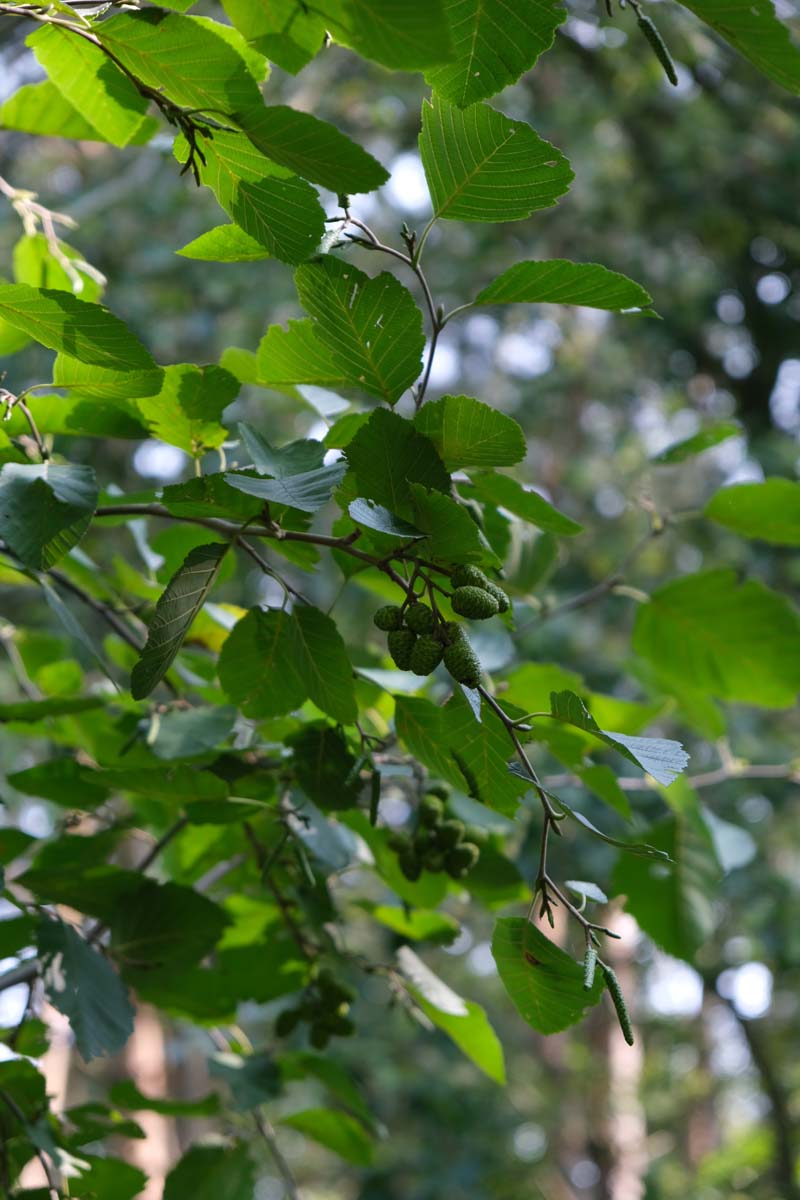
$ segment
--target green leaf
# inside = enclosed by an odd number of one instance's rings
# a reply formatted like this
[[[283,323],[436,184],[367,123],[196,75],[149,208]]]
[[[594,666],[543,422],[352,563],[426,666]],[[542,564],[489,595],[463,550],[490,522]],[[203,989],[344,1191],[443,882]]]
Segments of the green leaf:
[[[478,294],[473,303],[477,305],[512,303],[553,303],[577,305],[614,311],[648,308],[652,302],[651,297],[642,287],[625,276],[593,263],[576,263],[561,259],[552,260],[517,262]]]
[[[280,1124],[296,1130],[330,1150],[346,1161],[358,1166],[368,1166],[372,1162],[374,1151],[372,1140],[361,1122],[345,1113],[325,1108],[314,1108],[305,1110],[280,1118]]]
[[[120,13],[99,24],[96,31],[103,45],[112,51],[118,61],[142,82],[161,91],[177,104],[188,108],[214,112],[216,116],[240,112],[261,103],[260,93],[244,59],[226,37],[217,31],[217,23],[155,9],[132,13]]]
[[[206,599],[218,575],[228,544],[212,543],[192,550],[159,599],[154,616],[149,628],[147,642],[131,675],[131,691],[134,699],[142,699],[149,695],[165,675],[174,660],[191,625]]]
[[[229,1087],[233,1097],[233,1110],[241,1112],[249,1111],[274,1098],[280,1093],[282,1085],[280,1071],[272,1056],[266,1053],[243,1055],[227,1052],[215,1054],[209,1061],[209,1074],[223,1080]]]
[[[589,881],[567,880],[566,886],[579,895],[598,903],[608,903],[608,896],[594,883]]]
[[[216,705],[192,707],[184,710],[176,709],[159,715],[148,736],[148,743],[157,758],[169,761],[201,755],[216,747],[231,735],[238,713],[232,706]]]
[[[392,275],[384,272],[372,279],[352,265],[326,255],[320,260],[301,266],[296,273],[295,280],[301,304],[315,320],[315,333],[348,384],[394,403],[420,374],[424,339],[421,314],[407,289]]]
[[[740,483],[722,489],[713,496],[704,509],[704,515],[731,530],[745,537],[760,539],[778,545],[800,546],[800,483],[785,478],[771,478],[762,482]]]
[[[35,941],[37,922],[31,917],[23,916],[14,918],[4,918],[0,923],[0,958],[4,959],[15,955],[21,950],[31,945]],[[0,882],[2,879],[2,869],[0,869]]]
[[[358,774],[358,763],[341,732],[326,723],[310,723],[286,740],[294,755],[294,768],[299,786],[312,801],[324,812],[347,809],[355,806],[363,786]]]
[[[625,819],[630,820],[632,815],[630,803],[627,795],[619,785],[615,772],[609,767],[605,765],[594,765],[580,769],[578,773],[581,780],[587,788],[609,805]]]
[[[430,491],[418,484],[410,484],[415,523],[427,536],[425,545],[422,549],[426,555],[436,560],[451,563],[483,563],[494,559],[492,552],[487,549],[478,527],[463,505],[440,492]]]
[[[533,66],[541,54],[552,46],[557,28],[565,19],[566,11],[559,0],[516,0],[512,6],[503,0],[445,0],[445,9],[450,22],[455,52],[454,59],[425,72],[426,81],[443,99],[462,108],[500,92]]]
[[[216,1115],[220,1109],[220,1097],[214,1092],[202,1098],[194,1100],[171,1100],[149,1097],[143,1094],[132,1080],[120,1080],[109,1088],[109,1100],[118,1107],[133,1111],[151,1111],[167,1116],[203,1117]]]
[[[271,255],[285,262],[295,264],[303,261],[316,249],[325,231],[325,214],[320,205],[314,188],[268,160],[256,149],[244,134],[215,131],[213,138],[202,143],[206,162],[198,165],[201,181],[213,190],[218,202],[231,219],[250,237],[268,250]],[[180,161],[186,161],[188,149],[184,140],[176,142],[176,153]]]
[[[279,1055],[279,1063],[284,1080],[304,1079],[310,1076],[319,1080],[357,1116],[370,1128],[373,1124],[373,1117],[358,1088],[347,1070],[329,1057],[302,1051]]]
[[[579,697],[571,691],[551,692],[551,712],[553,717],[590,733],[599,740],[615,749],[627,759],[639,766],[664,786],[668,786],[685,770],[689,757],[679,742],[666,739],[643,738],[601,730]]]
[[[14,281],[35,286],[71,291],[86,300],[94,302],[100,298],[104,286],[98,280],[78,270],[75,282],[54,255],[49,242],[42,233],[22,236],[13,248]],[[84,259],[82,253],[60,238],[57,243],[59,253],[70,262],[80,262]]]
[[[35,394],[28,397],[27,404],[39,428],[44,429],[51,435],[60,434],[71,436],[106,438],[110,437],[139,440],[147,436],[147,431],[134,402],[94,400],[80,395],[68,396]],[[8,434],[14,437],[29,433],[29,427],[24,417],[15,409],[10,420],[5,427]]]
[[[226,483],[222,472],[193,478],[180,484],[166,486],[162,493],[162,504],[174,515],[180,517],[218,517],[242,524],[259,515],[262,506],[254,499],[245,497],[243,493],[232,488]]]
[[[596,827],[584,814],[570,807],[563,799],[554,797],[567,814],[588,833],[607,844],[622,850],[627,854],[639,857],[664,861],[668,860],[668,852],[648,843],[634,843],[624,840],[615,838]]]
[[[319,0],[314,9],[328,19],[329,26],[336,37],[364,57],[372,59],[393,70],[412,71],[448,60],[453,51],[443,0]]]
[[[185,1200],[188,1196],[195,1200],[253,1200],[256,1176],[255,1167],[244,1144],[237,1143],[227,1146],[197,1145],[188,1150],[167,1175],[162,1200]]]
[[[111,929],[111,951],[118,960],[133,967],[154,967],[165,964],[176,970],[196,964],[210,952],[219,940],[229,920],[223,909],[206,897],[191,888],[170,882],[161,884],[149,879],[140,879],[135,889],[126,894],[108,921]]]
[[[233,25],[260,51],[284,70],[293,74],[302,69],[323,47],[326,29],[326,20],[311,11],[300,8],[295,0],[271,0],[270,5],[253,4],[251,0],[223,0],[223,7]]]
[[[260,343],[257,354],[257,379],[251,381],[265,387],[285,388],[296,384],[308,384],[324,386],[339,386],[347,382],[344,369],[334,358],[327,347],[318,336],[315,323],[310,319],[289,321],[286,330],[277,325],[270,326]]]
[[[376,905],[366,901],[360,904],[371,917],[403,938],[449,943],[457,936],[460,926],[454,918],[445,913],[433,910],[423,909],[408,910],[398,906]]]
[[[79,542],[88,529],[97,504],[98,492],[94,471],[91,467],[82,465],[55,466],[47,462],[41,465],[6,463],[0,470],[0,535],[14,554],[27,566],[37,570],[47,570]]]
[[[343,134],[333,125],[304,112],[283,105],[259,106],[237,115],[237,123],[256,147],[267,157],[313,183],[339,193],[365,193],[375,190],[388,180],[389,172],[359,145]]]
[[[105,1053],[113,1054],[122,1049],[133,1032],[134,1011],[125,987],[105,957],[92,947],[70,926],[59,920],[43,918],[39,926],[38,949],[44,968],[45,989],[49,1002],[69,1019],[78,1049],[85,1062]]]
[[[641,926],[664,951],[692,963],[697,951],[709,937],[717,925],[713,902],[718,893],[721,871],[714,852],[712,838],[699,813],[687,810],[649,829],[647,835],[654,845],[667,853],[673,862],[666,864],[621,856],[614,871],[613,884],[616,893],[626,895],[626,907]]]
[[[358,712],[355,695],[352,668],[344,643],[333,620],[313,606],[301,605],[295,609],[291,626],[292,653],[295,670],[303,682],[309,697],[320,709],[335,720],[347,724],[355,722]]]
[[[529,788],[531,782],[520,778],[507,767],[512,745],[498,717],[484,707],[480,726],[475,721],[474,714],[459,691],[443,708],[419,697],[396,697],[395,720],[397,734],[412,754],[436,776],[440,777],[492,809],[513,817],[519,807],[519,799]]]
[[[162,386],[158,394],[138,399],[137,404],[152,435],[183,450],[194,457],[200,457],[206,450],[220,447],[227,437],[227,430],[218,422],[222,412],[236,397],[239,391],[239,382],[227,371],[216,365],[198,367],[191,364],[181,364],[165,368]]]
[[[408,946],[398,949],[397,957],[400,968],[410,985],[408,990],[421,1010],[438,1028],[442,1029],[469,1058],[494,1082],[503,1085],[506,1081],[502,1047],[481,1006],[464,1000],[428,968]]]
[[[53,83],[76,112],[87,119],[102,139],[118,146],[126,146],[139,135],[146,120],[152,130],[153,122],[147,120],[148,100],[137,89],[131,79],[93,42],[54,25],[43,25],[26,40]]]
[[[274,257],[291,264],[300,263],[316,250],[324,231],[324,214],[313,188],[302,180],[267,178],[257,182],[243,182],[236,189],[232,203],[226,210],[248,235],[265,246]]]
[[[300,707],[308,695],[305,684],[294,669],[294,641],[292,633],[293,617],[281,609],[262,610],[254,607],[236,624],[223,645],[218,662],[219,679],[224,691],[241,709],[245,717],[256,718],[282,716]]]
[[[652,458],[651,462],[657,465],[670,465],[682,462],[711,448],[732,437],[741,436],[743,432],[742,426],[737,421],[722,421],[711,425],[690,437],[673,444]]]
[[[232,473],[225,474],[225,481],[234,488],[264,501],[285,505],[312,514],[328,503],[334,490],[341,483],[347,468],[346,463],[342,461],[299,474],[272,479],[253,478],[249,476]]]
[[[444,493],[450,492],[450,477],[431,442],[415,430],[413,424],[395,413],[379,408],[372,413],[368,421],[349,442],[345,451],[351,469],[354,474],[357,493],[382,505],[398,516],[413,521],[414,517],[410,484],[417,483]]]
[[[0,317],[44,346],[89,363],[119,371],[153,370],[158,368],[150,354],[120,320],[101,306],[83,301],[66,291],[34,288],[24,284],[0,284]]]
[[[466,467],[488,468],[513,465],[525,458],[526,448],[524,433],[517,421],[473,397],[448,395],[435,402],[426,403],[419,411],[414,421],[415,427],[432,441],[448,469],[453,470]]]
[[[5,129],[43,136],[54,136],[79,140],[105,140],[95,127],[88,122],[67,100],[58,88],[49,79],[40,83],[23,85],[6,100],[0,109],[0,126]],[[137,143],[145,132],[149,136],[157,126],[157,122],[146,120],[141,124],[139,135],[131,140]]]
[[[561,536],[574,536],[583,531],[582,526],[555,508],[535,491],[527,490],[514,478],[494,473],[472,475],[472,482],[478,498],[508,510],[536,527]]]
[[[263,260],[270,257],[269,250],[234,223],[215,227],[196,238],[175,253],[187,258],[204,261],[227,262],[247,262]]]
[[[794,45],[788,28],[777,18],[773,0],[679,0],[682,4],[715,30],[737,50],[767,76],[796,95],[800,93],[800,50]]]
[[[486,104],[475,104],[462,111],[435,96],[423,104],[422,131],[418,142],[436,219],[494,222],[521,220],[544,208],[550,207],[568,190],[573,174],[568,162],[557,149],[543,139],[526,123],[512,120]]]
[[[81,1149],[78,1160],[82,1168],[70,1178],[70,1196],[76,1200],[134,1200],[141,1195],[148,1182],[148,1178],[143,1171],[117,1158],[94,1156]]]
[[[638,606],[633,636],[633,650],[651,663],[666,689],[684,687],[688,679],[694,688],[721,699],[771,708],[792,707],[800,687],[800,617],[790,601],[754,579],[738,583],[734,571],[722,569],[683,577],[653,592],[648,603]]]
[[[510,997],[523,1019],[537,1031],[545,1034],[559,1032],[580,1021],[587,1007],[595,1005],[602,994],[603,986],[598,976],[590,990],[583,989],[583,968],[559,947],[545,937],[531,922],[523,918],[501,918],[496,923],[492,943],[492,951],[500,977]]]
[[[13,773],[8,776],[8,782],[17,790],[26,795],[38,796],[68,807],[75,804],[79,796],[82,810],[90,810],[104,803],[108,796],[108,789],[95,778],[97,773],[69,758],[60,758],[38,764]]]
[[[386,535],[406,540],[425,537],[419,529],[395,515],[384,507],[371,500],[363,498],[358,498],[349,505],[348,510],[350,516],[357,525],[374,530]]]
[[[123,402],[156,394],[163,384],[165,371],[153,363],[151,368],[134,370],[119,370],[80,361],[60,352],[53,363],[53,383],[55,387],[69,389],[71,400],[85,398]],[[134,405],[129,406],[141,421],[141,416]],[[36,404],[36,397],[31,400]]]

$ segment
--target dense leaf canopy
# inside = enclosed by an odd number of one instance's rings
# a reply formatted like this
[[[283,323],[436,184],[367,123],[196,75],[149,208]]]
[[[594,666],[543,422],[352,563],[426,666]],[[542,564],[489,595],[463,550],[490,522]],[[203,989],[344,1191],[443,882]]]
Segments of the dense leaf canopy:
[[[14,230],[0,284],[0,593],[3,597],[0,744],[5,772],[0,829],[0,993],[23,998],[0,1022],[0,1190],[8,1196],[121,1200],[143,1194],[222,1200],[300,1194],[283,1142],[342,1164],[332,1197],[519,1196],[541,1186],[495,1157],[486,1171],[411,1180],[383,1165],[393,1115],[376,1084],[402,1089],[383,1021],[406,1047],[428,1144],[445,1078],[478,1142],[493,1137],[496,1098],[469,1117],[472,1091],[510,1087],[517,1111],[550,1111],[516,1082],[534,1036],[588,1027],[535,1049],[551,1083],[576,1075],[584,1105],[605,1088],[610,1128],[585,1140],[603,1168],[577,1154],[569,1127],[556,1131],[575,1189],[616,1187],[627,1168],[624,1103],[640,1059],[621,1057],[647,1020],[634,965],[675,960],[737,1019],[772,1108],[772,1133],[734,1161],[704,1144],[696,1196],[797,1200],[791,1113],[780,1072],[733,1000],[732,970],[761,950],[777,970],[798,968],[796,840],[757,865],[751,833],[700,799],[702,790],[754,778],[785,786],[799,778],[790,721],[800,690],[800,616],[795,604],[800,488],[795,478],[797,364],[781,342],[772,359],[732,332],[748,312],[737,290],[720,292],[713,334],[698,333],[691,306],[710,268],[681,222],[714,170],[765,177],[793,137],[791,109],[775,85],[800,92],[800,51],[770,1],[659,5],[671,47],[635,0],[602,17],[558,0],[230,0],[135,6],[0,3],[16,67],[0,112],[11,149],[0,186]],[[84,258],[82,227],[29,190],[30,146],[41,146],[54,180],[106,171],[82,202],[109,277]],[[200,1068],[152,1096],[136,1063],[148,1023],[171,1030]],[[56,1013],[83,1062],[113,1057],[74,1098],[53,1097],[47,1045]],[[770,81],[767,137],[738,157],[738,108],[758,68]],[[747,253],[766,265],[780,238],[797,253],[796,216],[781,199]],[[614,77],[608,116],[591,125],[576,79],[603,90],[629,35],[641,57]],[[641,180],[676,197],[636,213],[615,150],[628,139]],[[143,1156],[120,1148],[180,1119],[182,1154]],[[670,424],[654,399],[665,361],[694,406]],[[760,276],[758,298],[781,304],[797,282],[786,270]],[[679,1164],[648,1177],[659,1200],[688,1194]],[[738,213],[702,212],[732,262]],[[774,936],[762,899],[780,886],[792,939]],[[410,1028],[435,1038],[449,1070],[430,1072]],[[679,107],[708,91],[707,143]],[[529,1122],[513,1143],[520,1163],[541,1159],[536,1130]],[[756,431],[741,474],[717,468]],[[470,998],[481,976],[498,978],[504,993]],[[472,976],[457,964],[477,929]],[[772,428],[763,381],[748,376],[771,367]],[[719,358],[732,390],[714,383]]]

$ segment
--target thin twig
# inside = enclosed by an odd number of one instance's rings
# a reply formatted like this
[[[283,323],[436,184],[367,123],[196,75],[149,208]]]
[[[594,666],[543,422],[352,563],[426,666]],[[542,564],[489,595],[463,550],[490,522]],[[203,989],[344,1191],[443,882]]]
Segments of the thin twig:
[[[274,1128],[257,1110],[252,1114],[256,1128],[268,1147],[270,1154],[283,1182],[288,1200],[301,1200],[300,1193],[290,1167],[278,1144]]]

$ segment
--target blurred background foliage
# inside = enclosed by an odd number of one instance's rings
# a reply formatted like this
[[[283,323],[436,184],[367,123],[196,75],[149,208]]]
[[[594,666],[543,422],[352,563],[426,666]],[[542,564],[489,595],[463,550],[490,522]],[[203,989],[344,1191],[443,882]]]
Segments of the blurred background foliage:
[[[642,694],[624,674],[634,604],[620,595],[543,623],[536,602],[571,595],[606,577],[647,530],[651,510],[687,517],[648,545],[628,578],[642,588],[705,566],[731,565],[790,593],[800,584],[800,560],[790,551],[747,542],[691,518],[722,483],[796,473],[800,464],[800,263],[798,102],[768,83],[683,10],[666,2],[651,6],[678,65],[679,87],[670,88],[629,12],[610,19],[588,0],[569,0],[570,18],[534,73],[494,101],[506,114],[529,121],[570,158],[577,180],[559,206],[514,226],[440,225],[430,238],[426,265],[437,300],[457,306],[518,258],[559,257],[601,262],[640,281],[652,295],[661,320],[544,306],[475,312],[449,325],[436,359],[431,394],[475,394],[517,417],[530,440],[522,475],[589,530],[554,562],[546,539],[519,549],[535,594],[514,647],[499,634],[482,658],[553,661],[582,673],[591,687],[626,697]],[[368,989],[357,1009],[359,1043],[336,1050],[362,1080],[370,1105],[388,1131],[375,1169],[356,1171],[288,1132],[285,1149],[309,1200],[635,1200],[796,1199],[800,1078],[800,832],[797,782],[741,779],[707,788],[702,798],[716,818],[727,872],[714,902],[714,932],[693,970],[639,939],[628,986],[643,1047],[622,1058],[603,1007],[581,1028],[544,1040],[525,1027],[503,997],[489,951],[490,917],[452,910],[466,921],[457,942],[430,958],[457,990],[484,1005],[506,1048],[511,1083],[505,1092],[483,1078],[449,1041],[419,1029]],[[230,344],[254,350],[266,325],[299,315],[288,268],[278,262],[208,265],[174,253],[220,219],[212,195],[177,173],[168,135],[131,150],[4,132],[0,144],[0,173],[80,222],[68,239],[110,279],[106,300],[164,363],[216,361]],[[335,122],[392,169],[391,185],[353,207],[386,240],[397,243],[399,224],[424,225],[429,205],[416,149],[422,80],[384,72],[334,46],[294,78],[274,68],[267,95]],[[798,741],[797,712],[766,713],[732,706],[725,734],[707,717],[682,730],[699,773],[728,755],[777,764]],[[103,485],[131,493],[190,476],[193,464],[179,450],[162,444],[70,439],[70,458],[93,463]],[[225,420],[247,419],[275,441],[325,433],[320,415],[289,397],[245,387]],[[69,648],[43,612],[23,651],[27,671],[43,691],[70,689]],[[739,420],[742,434],[683,464],[653,467],[651,456],[719,418]],[[40,75],[19,31],[11,29],[0,49],[3,96]],[[559,850],[558,874],[602,879],[608,859],[599,844],[573,838]],[[121,555],[137,573],[150,571],[128,529],[91,534],[84,547],[99,562]],[[178,1091],[198,1051],[183,1026],[164,1029],[165,1070]],[[354,638],[375,606],[368,594],[350,585],[335,610]],[[9,816],[38,835],[56,820],[44,803],[10,801]],[[16,387],[46,378],[47,357],[34,346],[15,358]],[[42,755],[11,731],[0,732],[3,764],[23,768]],[[7,275],[20,226],[10,206],[0,209],[0,270]],[[297,574],[305,590],[329,602],[339,584],[333,563],[316,580]],[[68,1086],[74,1099],[92,1098],[95,1073],[73,1062]],[[228,599],[253,603],[264,584],[252,577],[229,582]],[[13,625],[31,601],[18,589],[3,591],[4,621]],[[256,1045],[269,1034],[264,1008],[251,1007],[242,1024]],[[258,1200],[278,1200],[283,1189],[265,1164]],[[12,991],[1,997],[0,1026],[14,1023],[20,998]],[[658,814],[658,797],[637,792],[634,805],[644,818]],[[536,854],[518,832],[520,869]],[[0,691],[14,697],[13,677],[2,663]],[[364,250],[352,250],[359,266],[379,269]],[[167,555],[170,535],[163,531],[152,548]],[[401,786],[388,799],[402,812]]]

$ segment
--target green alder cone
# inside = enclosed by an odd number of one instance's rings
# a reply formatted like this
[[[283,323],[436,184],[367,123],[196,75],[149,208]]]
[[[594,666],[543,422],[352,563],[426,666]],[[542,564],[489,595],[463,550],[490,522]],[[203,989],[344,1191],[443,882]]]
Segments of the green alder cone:
[[[415,834],[413,840],[413,847],[418,856],[423,856],[431,847],[434,829],[430,829],[423,826],[418,829]]]
[[[506,592],[495,583],[481,570],[474,566],[468,564],[457,567],[451,577],[452,586],[456,589],[467,587],[477,587],[487,592],[494,597],[498,604],[498,611],[502,613],[508,610],[510,606],[510,601]]]
[[[441,798],[433,794],[429,793],[424,796],[420,802],[418,815],[422,825],[431,828],[440,824],[444,817],[444,804]]]
[[[445,855],[440,851],[433,850],[426,855],[424,862],[426,870],[435,873],[441,872],[444,868],[445,862]]]
[[[454,570],[451,576],[451,583],[454,589],[469,586],[478,587],[489,591],[490,580],[480,568],[467,564],[458,567]]]
[[[411,657],[416,641],[416,636],[411,630],[405,629],[389,631],[387,641],[389,652],[396,666],[402,670],[409,670],[411,663]]]
[[[403,616],[402,609],[398,606],[387,605],[379,609],[374,615],[373,622],[378,629],[385,631],[389,631],[400,630],[403,625]]]
[[[442,660],[443,654],[443,647],[437,638],[430,634],[422,634],[417,639],[410,656],[410,668],[413,673],[422,676],[426,676],[432,673]]]
[[[393,832],[387,840],[388,848],[398,854],[411,849],[411,837],[406,832]]]
[[[510,607],[510,600],[506,592],[491,580],[489,580],[485,589],[492,596],[497,600],[499,613],[505,613]]]
[[[467,618],[478,620],[487,619],[497,614],[499,610],[499,604],[495,597],[483,588],[472,586],[463,586],[455,589],[451,599],[452,609],[458,614]]]
[[[451,675],[456,681],[475,689],[479,684],[481,676],[481,667],[480,662],[474,650],[466,637],[445,648],[443,658],[444,664]]]
[[[405,851],[398,858],[398,862],[401,870],[406,879],[412,882],[418,881],[422,873],[422,864],[416,854],[412,851]]]
[[[338,1014],[333,1014],[326,1022],[326,1027],[333,1035],[341,1037],[349,1037],[354,1035],[356,1031],[356,1026],[352,1019],[346,1015]]]
[[[320,1023],[315,1023],[311,1028],[309,1038],[312,1047],[318,1050],[324,1050],[327,1046],[330,1039],[330,1033],[326,1027]]]
[[[480,849],[475,845],[465,841],[450,851],[445,860],[445,864],[449,874],[454,878],[464,878],[476,864],[480,856]]]
[[[446,623],[444,632],[447,645],[453,645],[457,643],[466,641],[467,637],[465,629],[461,623],[455,621],[451,621]]]
[[[429,634],[433,631],[435,623],[433,612],[429,606],[421,602],[416,602],[408,607],[405,613],[405,623],[407,628],[418,634]]]
[[[455,819],[443,821],[437,831],[437,840],[442,849],[447,850],[453,850],[462,841],[465,835],[465,826],[462,821]]]
[[[289,1036],[297,1026],[301,1019],[301,1014],[299,1010],[295,1009],[287,1009],[280,1013],[276,1019],[274,1027],[276,1036],[281,1038]]]
[[[467,825],[464,832],[464,841],[473,843],[480,848],[488,843],[489,837],[489,832],[486,828],[475,825]]]

